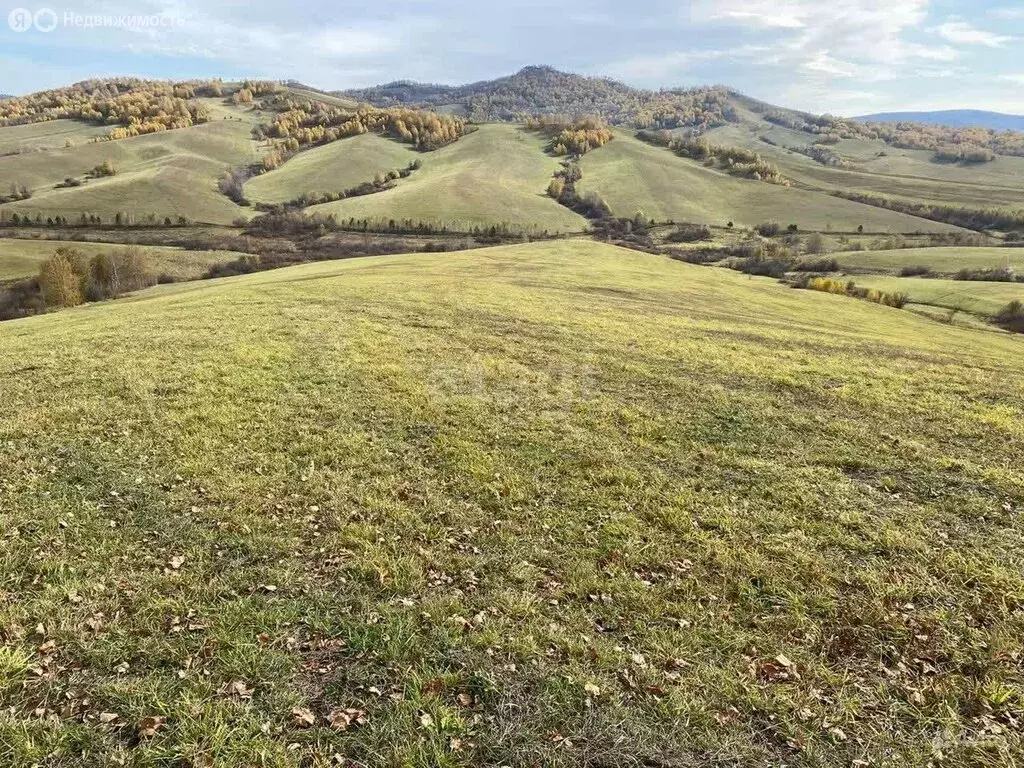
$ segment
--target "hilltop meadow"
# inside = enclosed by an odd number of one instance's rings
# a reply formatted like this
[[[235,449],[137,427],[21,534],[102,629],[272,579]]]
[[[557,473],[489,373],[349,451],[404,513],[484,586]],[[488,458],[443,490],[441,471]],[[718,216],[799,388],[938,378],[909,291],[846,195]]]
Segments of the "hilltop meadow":
[[[780,109],[722,87],[650,92],[534,66],[507,78],[455,88],[406,82],[329,94],[295,82],[98,80],[0,101],[0,766],[13,768],[499,766],[1010,766],[1024,762],[1024,541],[1024,277],[1024,135],[973,128],[859,122]]]

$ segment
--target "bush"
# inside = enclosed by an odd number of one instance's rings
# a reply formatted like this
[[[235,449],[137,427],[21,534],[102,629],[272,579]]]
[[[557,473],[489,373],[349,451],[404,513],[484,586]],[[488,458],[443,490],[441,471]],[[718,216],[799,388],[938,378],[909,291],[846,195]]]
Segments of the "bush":
[[[76,306],[83,303],[84,299],[81,287],[80,254],[70,249],[58,248],[54,254],[41,265],[38,279],[42,300],[47,307],[60,308]]]
[[[801,287],[813,290],[839,295],[844,295],[863,299],[895,308],[902,309],[909,301],[909,295],[899,292],[887,292],[859,287],[852,281],[844,281],[826,278],[812,278],[793,283],[794,287]]]
[[[771,221],[759,224],[755,226],[755,231],[763,237],[775,237],[781,234],[782,230],[781,225],[777,222]]]
[[[972,281],[1011,282],[1016,282],[1016,276],[1014,270],[1009,266],[982,269],[976,269],[964,268],[958,271],[955,276],[955,280]]]
[[[927,275],[931,273],[930,267],[923,265],[913,265],[909,266],[906,266],[901,269],[899,275],[902,277],[915,277]]]
[[[1019,333],[1024,333],[1024,304],[1019,300],[1013,300],[999,311],[994,317],[995,322],[1007,329]]]
[[[683,243],[695,242],[712,239],[712,234],[710,228],[705,225],[683,225],[667,236],[668,242]]]
[[[816,259],[804,259],[795,266],[794,270],[802,272],[811,272],[826,273],[839,271],[839,266],[838,261],[834,258],[818,258]]]

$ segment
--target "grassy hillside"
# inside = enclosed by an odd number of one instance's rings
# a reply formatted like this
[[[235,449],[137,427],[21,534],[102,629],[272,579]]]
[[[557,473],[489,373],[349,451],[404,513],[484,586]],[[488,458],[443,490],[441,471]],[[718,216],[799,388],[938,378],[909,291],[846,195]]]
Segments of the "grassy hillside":
[[[223,224],[250,213],[248,209],[240,208],[218,192],[215,182],[228,168],[246,165],[258,158],[259,147],[250,137],[252,120],[245,111],[235,110],[245,119],[221,119],[192,127],[109,142],[85,143],[70,148],[0,157],[0,178],[28,186],[34,192],[31,199],[5,205],[4,210],[47,216],[60,215],[73,219],[84,213],[97,214],[109,220],[118,212],[132,213],[140,218],[152,213],[161,218],[183,216],[194,221]],[[81,187],[57,190],[54,186],[67,177],[83,178],[92,168],[110,159],[117,171],[117,176],[90,180]],[[9,132],[21,130],[16,128],[0,128],[0,143]]]
[[[0,239],[0,281],[28,277],[38,273],[40,263],[50,257],[58,247],[72,248],[89,257],[99,254],[122,250],[128,246],[122,244],[87,242],[5,239]],[[134,246],[150,257],[155,273],[169,275],[179,279],[194,279],[202,275],[210,266],[239,258],[243,254],[230,251],[191,251],[176,247]]]
[[[75,144],[84,143],[95,137],[105,136],[110,127],[91,125],[72,120],[54,120],[47,122],[0,128],[0,156],[34,152],[63,148],[69,141]]]
[[[545,139],[512,125],[483,125],[479,130],[440,150],[416,155],[422,162],[422,168],[387,192],[344,200],[310,208],[311,213],[334,214],[340,218],[409,219],[445,223],[455,228],[505,223],[551,231],[580,231],[588,227],[585,220],[546,196],[545,190],[559,162],[543,153]]]
[[[988,282],[924,278],[906,278],[882,276],[858,276],[854,279],[857,284],[886,291],[906,293],[914,303],[964,311],[983,316],[992,316],[1011,301],[1016,300],[1024,301],[1024,283]]]
[[[1018,271],[1024,271],[1024,248],[1006,248],[992,247],[984,248],[945,247],[941,248],[917,248],[876,251],[865,251],[833,254],[843,269],[858,271],[883,272],[897,274],[905,267],[927,266],[933,273],[953,275],[964,268],[978,270],[1009,266]]]
[[[0,737],[4,766],[208,765],[325,766],[331,763],[422,766],[926,765],[940,744],[946,764],[1009,764],[1021,756],[1021,674],[1024,405],[1024,360],[1020,337],[960,330],[877,305],[592,243],[560,242],[460,253],[323,263],[228,280],[162,287],[124,301],[0,324],[0,585]]]
[[[368,133],[328,144],[302,152],[274,171],[257,176],[245,184],[245,195],[254,202],[280,203],[295,199],[305,193],[328,192],[339,192],[373,180],[376,174],[406,167],[416,159],[422,160],[423,156],[411,147],[382,137],[376,134]]]
[[[847,168],[827,166],[790,149],[810,147],[816,136],[761,121],[747,125],[728,125],[710,131],[707,136],[712,142],[753,149],[778,166],[787,177],[816,189],[867,192],[927,202],[953,203],[972,206],[1019,207],[1024,197],[1024,158],[999,156],[992,162],[971,166],[937,163],[932,160],[933,152],[894,148],[882,142],[857,139],[842,140],[832,148],[851,165]],[[766,137],[778,146],[764,142],[761,137]]]
[[[774,218],[785,224],[795,222],[803,229],[852,231],[862,224],[867,231],[884,232],[945,231],[951,227],[843,200],[828,195],[731,177],[620,132],[610,144],[585,156],[580,164],[584,174],[579,190],[597,192],[608,202],[616,215],[631,216],[639,210],[651,218],[722,225],[730,221],[740,226],[752,226]]]

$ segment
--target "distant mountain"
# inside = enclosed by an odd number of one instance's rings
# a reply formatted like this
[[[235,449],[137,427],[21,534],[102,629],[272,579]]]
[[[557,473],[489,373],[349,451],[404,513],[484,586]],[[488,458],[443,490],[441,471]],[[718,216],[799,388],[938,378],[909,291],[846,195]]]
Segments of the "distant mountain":
[[[1024,131],[1024,116],[1006,114],[977,110],[948,110],[944,111],[920,112],[903,112],[881,113],[852,118],[861,122],[913,122],[931,125],[947,126],[956,128],[967,127],[982,127],[998,130]]]
[[[406,106],[426,108],[463,115],[477,121],[513,121],[536,115],[599,116],[611,123],[664,128],[689,127],[730,122],[737,120],[734,100],[740,95],[724,87],[710,87],[649,91],[635,88],[608,78],[588,77],[559,71],[547,66],[529,66],[510,76],[458,86],[399,81],[369,88],[334,92],[338,95],[380,107]]]
[[[9,99],[9,98],[13,98],[13,96],[9,94],[0,94],[0,100]]]

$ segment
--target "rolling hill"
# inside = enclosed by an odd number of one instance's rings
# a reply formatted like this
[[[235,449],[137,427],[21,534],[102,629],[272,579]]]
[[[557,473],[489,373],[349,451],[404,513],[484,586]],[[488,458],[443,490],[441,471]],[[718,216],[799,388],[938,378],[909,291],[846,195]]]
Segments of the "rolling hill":
[[[247,182],[244,188],[247,197],[255,202],[281,203],[295,199],[305,193],[328,192],[339,192],[372,180],[379,173],[405,168],[411,163],[424,157],[411,147],[373,134],[364,134],[304,151],[278,169],[258,176]]]
[[[958,110],[896,112],[880,113],[852,118],[864,122],[909,122],[956,127],[971,127],[978,126],[995,130],[1005,130],[1024,131],[1024,116],[999,113],[989,111],[964,109]]]
[[[112,243],[2,238],[0,242],[0,282],[38,275],[40,264],[53,255],[56,249],[61,247],[73,249],[88,258],[103,252],[107,254],[124,250],[125,244]],[[156,274],[168,276],[177,280],[195,280],[202,276],[211,266],[242,257],[241,252],[210,250],[197,251],[180,248],[137,245],[133,246],[147,256]]]
[[[76,220],[81,214],[96,214],[109,221],[118,213],[127,213],[141,220],[151,214],[159,218],[184,216],[192,221],[225,224],[252,214],[249,209],[241,208],[218,191],[217,180],[227,169],[250,164],[260,157],[261,148],[250,134],[254,121],[251,111],[214,104],[216,119],[200,125],[112,141],[90,141],[97,136],[97,126],[71,121],[0,128],[0,146],[19,147],[38,146],[41,151],[25,151],[0,157],[0,177],[13,184],[26,185],[32,192],[32,198],[2,206],[5,211],[45,217],[58,215]],[[114,176],[88,180],[80,187],[58,188],[66,177],[82,179],[91,169],[109,160],[118,172]]]
[[[309,213],[368,220],[408,219],[446,225],[456,230],[504,223],[534,231],[565,232],[583,231],[587,226],[586,220],[549,198],[544,191],[560,163],[543,153],[545,140],[514,125],[493,124],[483,126],[453,144],[433,152],[417,154],[423,167],[388,191],[310,207]],[[338,151],[342,158],[349,147],[343,146]],[[346,140],[335,143],[346,145]]]
[[[979,740],[998,728],[1008,755],[1019,749],[1019,658],[1024,420],[1024,360],[1019,337],[945,326],[903,311],[586,241],[560,241],[459,253],[357,259],[146,291],[128,299],[0,325],[0,504],[4,508],[0,574],[10,599],[0,601],[0,737],[13,765],[104,766],[112,762],[290,766],[338,763],[417,766],[924,765],[935,758],[936,734],[962,734],[942,742],[943,763],[973,764]]]
[[[798,224],[801,229],[855,231],[860,227],[870,232],[928,232],[951,231],[949,226],[837,198],[828,194],[735,178],[620,132],[609,144],[584,156],[580,164],[583,171],[580,191],[598,193],[618,216],[631,216],[639,210],[651,219],[698,222],[723,226],[730,221],[741,227],[751,227],[768,220]]]

